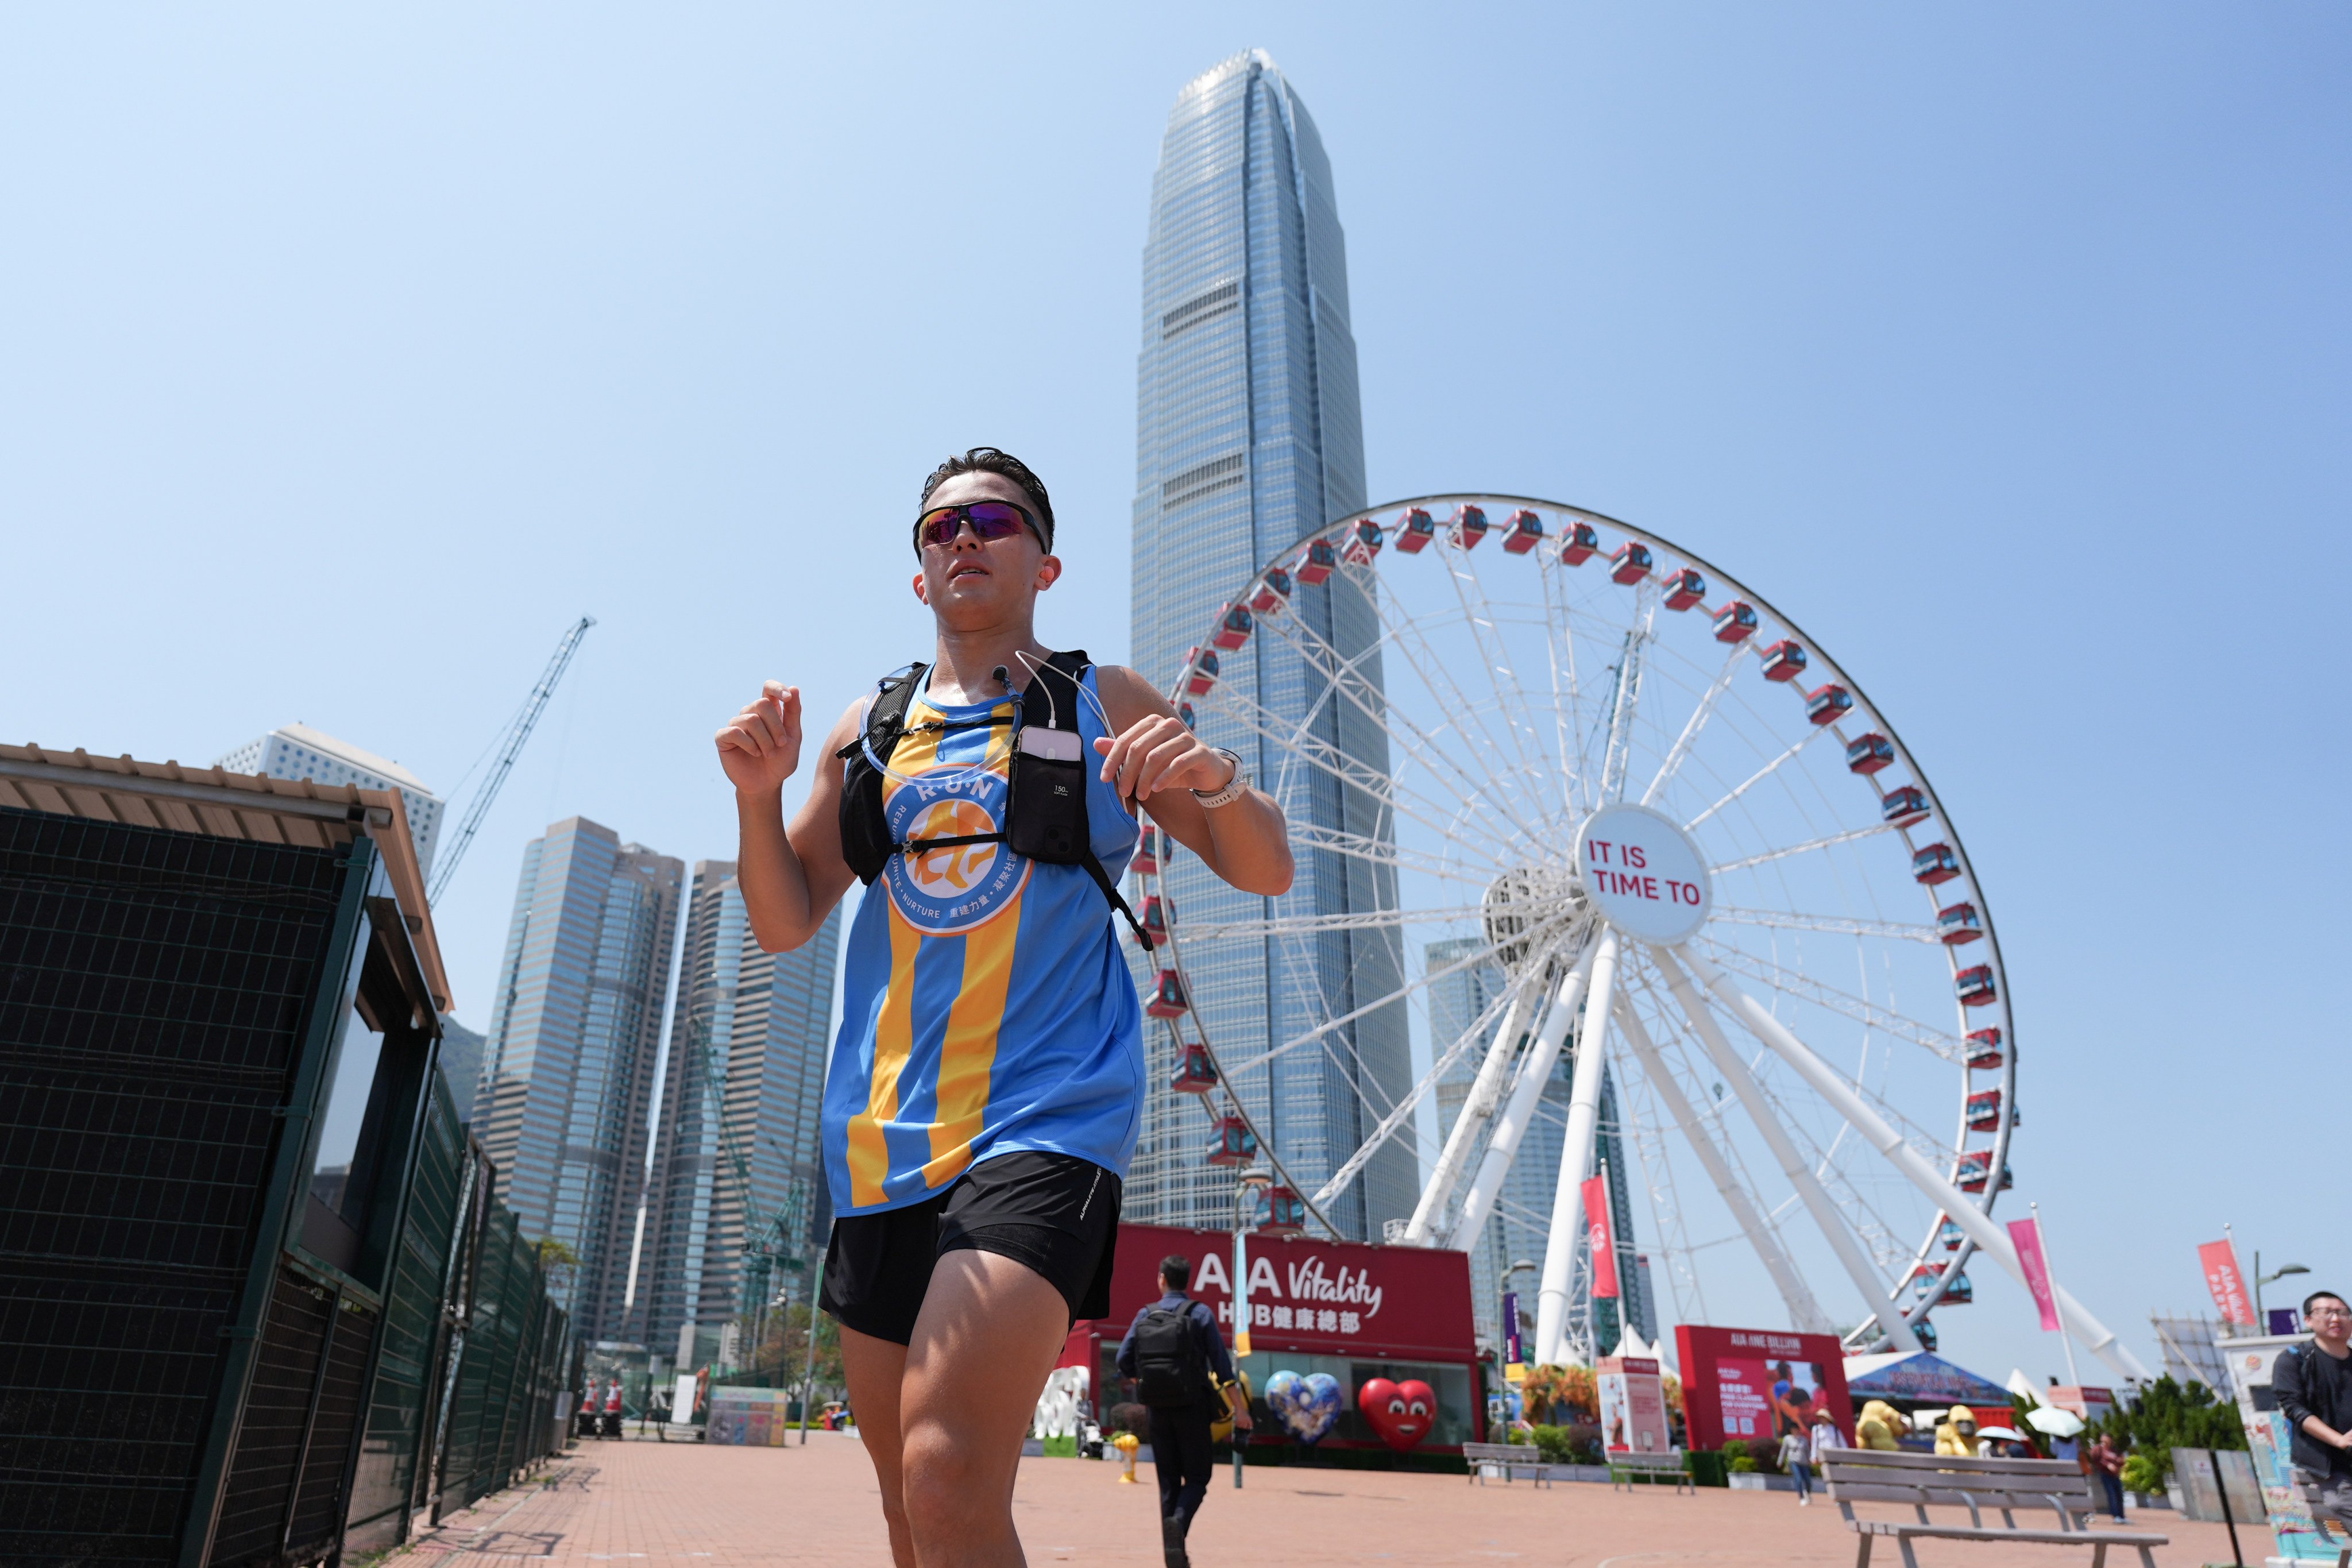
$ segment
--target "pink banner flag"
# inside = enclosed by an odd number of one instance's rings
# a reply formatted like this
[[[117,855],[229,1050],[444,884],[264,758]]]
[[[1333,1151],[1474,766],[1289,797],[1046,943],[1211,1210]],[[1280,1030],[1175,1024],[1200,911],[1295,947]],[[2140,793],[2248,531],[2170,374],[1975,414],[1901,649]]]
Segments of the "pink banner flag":
[[[1621,1294],[1611,1231],[1605,1180],[1601,1175],[1587,1178],[1582,1186],[1584,1210],[1590,1241],[1591,1295],[1594,1299],[1615,1299]]]
[[[2009,1222],[2008,1226],[2026,1283],[2039,1310],[2041,1328],[2047,1332],[2060,1330],[2062,1325],[2056,1302],[2054,1286],[2046,1259],[2038,1216]]]
[[[2200,1245],[2199,1254],[2208,1287],[2224,1322],[2253,1324],[2256,1321],[2231,1241],[2225,1239]]]

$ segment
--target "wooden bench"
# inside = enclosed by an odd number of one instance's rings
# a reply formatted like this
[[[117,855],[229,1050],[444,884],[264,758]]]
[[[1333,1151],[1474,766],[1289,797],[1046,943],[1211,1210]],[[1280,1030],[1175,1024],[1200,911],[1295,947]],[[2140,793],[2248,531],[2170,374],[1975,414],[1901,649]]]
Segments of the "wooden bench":
[[[2094,1500],[2090,1480],[2072,1461],[1955,1457],[1862,1449],[1836,1449],[1828,1454],[1822,1467],[1828,1491],[1848,1524],[1860,1537],[1857,1568],[1867,1568],[1874,1539],[1895,1539],[1906,1568],[1917,1568],[1912,1540],[1928,1538],[2089,1546],[2094,1568],[2103,1568],[2109,1545],[2135,1549],[2144,1568],[2155,1568],[2150,1547],[2168,1543],[2168,1536],[2147,1532],[2089,1529],[2086,1521],[2100,1507]],[[1885,1502],[1911,1506],[1916,1521],[1861,1520],[1853,1510],[1856,1503]],[[2051,1510],[2056,1516],[2056,1529],[2019,1524],[2014,1510]],[[1929,1507],[1966,1508],[1969,1523],[1937,1523],[1927,1512]],[[1987,1512],[1998,1512],[2001,1525],[1987,1525]]]
[[[1685,1489],[1696,1490],[1680,1451],[1649,1452],[1621,1450],[1605,1453],[1612,1490],[1622,1485],[1630,1492],[1636,1480],[1654,1485],[1671,1479],[1678,1494]]]
[[[1534,1447],[1523,1445],[1465,1443],[1463,1453],[1468,1467],[1470,1479],[1483,1486],[1487,1467],[1499,1468],[1507,1485],[1516,1471],[1530,1473],[1539,1487],[1550,1485],[1548,1464]]]

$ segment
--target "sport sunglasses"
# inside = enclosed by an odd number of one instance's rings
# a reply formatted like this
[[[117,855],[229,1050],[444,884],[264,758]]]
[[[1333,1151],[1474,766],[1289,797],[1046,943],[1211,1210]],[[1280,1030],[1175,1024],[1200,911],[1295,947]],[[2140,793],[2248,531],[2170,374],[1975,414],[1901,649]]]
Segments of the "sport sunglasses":
[[[943,506],[926,510],[915,525],[919,550],[923,543],[944,547],[952,544],[968,521],[976,538],[986,542],[1006,538],[1025,526],[1044,542],[1044,536],[1028,510],[1016,504],[997,500],[969,504]]]

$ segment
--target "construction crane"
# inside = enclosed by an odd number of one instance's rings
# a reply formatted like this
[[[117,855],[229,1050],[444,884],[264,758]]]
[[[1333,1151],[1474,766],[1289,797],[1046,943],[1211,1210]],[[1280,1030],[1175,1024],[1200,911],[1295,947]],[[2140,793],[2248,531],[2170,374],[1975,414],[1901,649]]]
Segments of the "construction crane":
[[[497,759],[476,794],[452,843],[440,857],[428,889],[427,904],[439,901],[587,631],[596,624],[593,616],[584,616],[565,633],[535,687],[528,696],[499,745]]]

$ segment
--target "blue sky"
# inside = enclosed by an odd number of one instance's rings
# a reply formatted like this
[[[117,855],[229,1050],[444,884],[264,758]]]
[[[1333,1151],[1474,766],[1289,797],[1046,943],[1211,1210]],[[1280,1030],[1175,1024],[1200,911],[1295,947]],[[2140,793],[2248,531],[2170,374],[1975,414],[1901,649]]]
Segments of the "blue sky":
[[[1048,602],[1049,641],[1125,652],[1139,250],[1161,122],[1181,82],[1236,47],[1269,48],[1308,101],[1336,166],[1375,497],[1468,487],[1558,497],[1639,522],[1738,573],[1816,637],[1898,723],[1963,832],[2000,923],[2022,1056],[2017,1196],[2042,1200],[2062,1277],[2154,1363],[2147,1310],[2201,1304],[2192,1247],[2233,1220],[2243,1247],[2347,1280],[2341,1026],[2324,1000],[2347,945],[2342,633],[2352,17],[2340,5],[2136,5],[938,8],[405,7],[395,16],[293,7],[17,9],[0,21],[0,735],[197,763],[292,718],[394,756],[444,789],[466,772],[579,613],[601,621],[440,915],[463,1018],[482,1025],[522,842],[573,812],[688,860],[732,853],[732,810],[707,737],[764,675],[800,680],[826,710],[925,645],[902,530],[921,476],[944,450],[989,440],[1024,454],[1053,484],[1071,573]],[[1948,1352],[1990,1373],[2060,1368],[2015,1287],[1980,1268],[1977,1305],[1939,1315]]]

